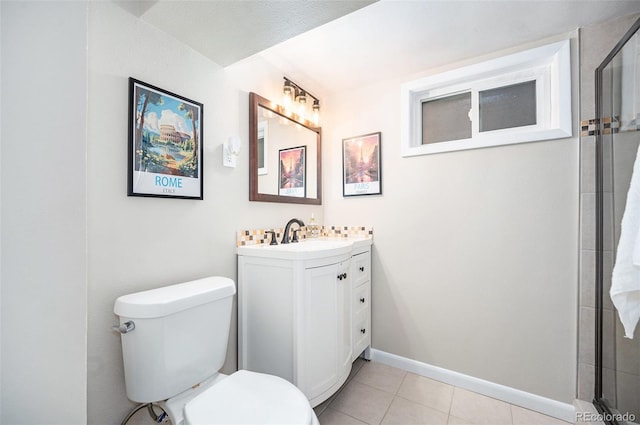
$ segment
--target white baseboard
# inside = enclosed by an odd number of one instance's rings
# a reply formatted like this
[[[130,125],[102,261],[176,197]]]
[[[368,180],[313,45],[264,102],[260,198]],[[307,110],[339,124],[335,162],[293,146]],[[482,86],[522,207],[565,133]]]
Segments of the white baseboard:
[[[575,421],[575,407],[571,404],[561,402],[509,387],[421,362],[371,348],[371,360],[401,369],[484,395],[525,408],[572,423]]]

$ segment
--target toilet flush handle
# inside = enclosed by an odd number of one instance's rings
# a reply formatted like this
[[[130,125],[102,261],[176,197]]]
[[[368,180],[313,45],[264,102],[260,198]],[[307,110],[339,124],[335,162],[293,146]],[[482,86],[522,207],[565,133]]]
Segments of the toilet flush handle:
[[[118,326],[112,326],[113,330],[122,333],[120,334],[125,334],[135,330],[135,323],[132,321],[128,321]]]

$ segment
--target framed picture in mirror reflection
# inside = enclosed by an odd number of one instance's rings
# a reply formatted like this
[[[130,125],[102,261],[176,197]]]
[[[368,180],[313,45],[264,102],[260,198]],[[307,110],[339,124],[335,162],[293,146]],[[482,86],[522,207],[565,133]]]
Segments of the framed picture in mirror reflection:
[[[381,132],[343,139],[343,196],[374,195],[382,193],[381,180],[381,165],[380,154]]]
[[[306,186],[305,182],[306,176],[306,146],[300,146],[298,147],[289,148],[279,150],[279,195],[304,198],[306,195]]]

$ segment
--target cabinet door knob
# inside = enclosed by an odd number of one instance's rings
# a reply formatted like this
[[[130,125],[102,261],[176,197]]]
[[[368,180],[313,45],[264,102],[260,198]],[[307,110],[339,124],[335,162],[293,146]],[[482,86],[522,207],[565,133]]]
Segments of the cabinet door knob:
[[[363,303],[365,303],[365,298],[360,298],[360,302]]]
[[[362,272],[364,272],[364,268],[365,270],[364,266],[362,266],[358,269]]]
[[[361,329],[361,333],[364,334],[366,333],[366,329]]]

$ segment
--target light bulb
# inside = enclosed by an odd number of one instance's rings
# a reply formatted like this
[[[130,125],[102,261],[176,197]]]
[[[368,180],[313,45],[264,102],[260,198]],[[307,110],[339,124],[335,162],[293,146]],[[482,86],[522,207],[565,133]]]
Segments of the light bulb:
[[[301,122],[304,122],[305,118],[306,110],[305,104],[304,103],[300,103],[298,107],[298,111],[299,119]]]
[[[304,123],[306,112],[306,94],[304,90],[301,90],[297,98],[298,105],[299,103],[298,110],[299,120]]]
[[[285,80],[285,82],[283,90],[283,105],[284,107],[286,112],[288,112],[291,106],[291,104],[293,100],[293,94],[291,85],[289,81]]]
[[[292,101],[292,97],[290,91],[289,93],[285,93],[283,97],[283,106],[285,109],[285,111],[288,111],[290,109]]]

